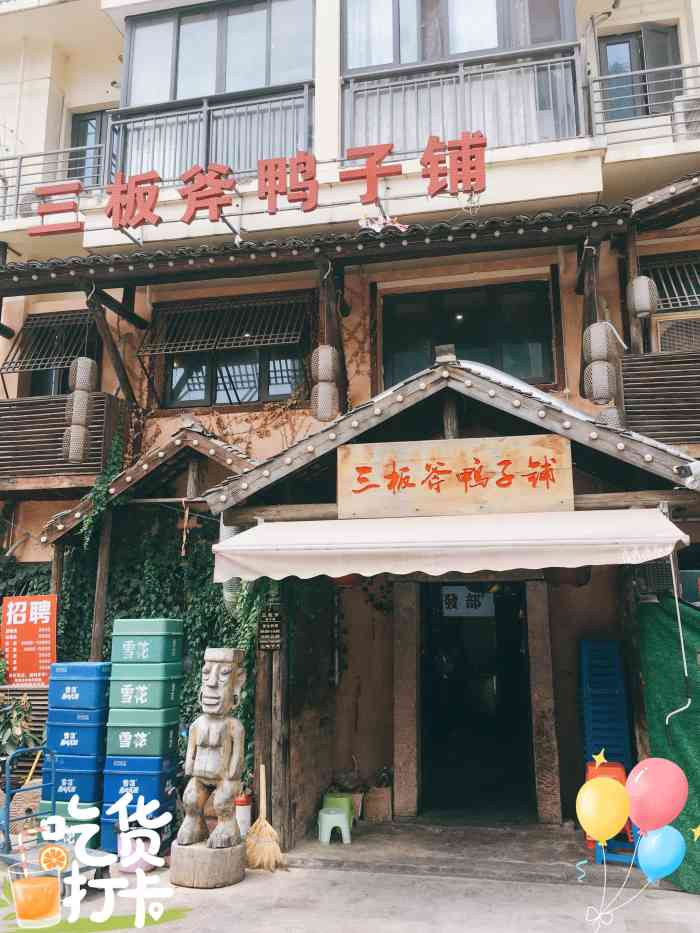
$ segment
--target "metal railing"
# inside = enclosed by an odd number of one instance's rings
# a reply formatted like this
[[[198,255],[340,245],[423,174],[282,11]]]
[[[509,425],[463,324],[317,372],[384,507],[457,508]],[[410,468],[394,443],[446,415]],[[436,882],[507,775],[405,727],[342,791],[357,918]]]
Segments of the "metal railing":
[[[19,155],[0,159],[0,220],[35,215],[37,199],[33,189],[39,185],[53,184],[70,180],[80,180],[87,191],[102,186],[104,167],[104,146],[98,145]]]
[[[608,145],[627,142],[695,140],[700,139],[700,65],[679,65],[631,72],[597,78],[591,82],[591,104],[594,136],[606,136]]]
[[[82,463],[71,463],[64,458],[62,450],[63,436],[67,426],[66,419],[67,396],[45,396],[0,400],[0,485],[25,477],[97,474],[105,467],[114,433],[117,428],[124,406],[122,401],[107,393],[94,393],[91,398],[91,410],[88,427],[88,455]]]
[[[344,149],[393,140],[395,158],[421,155],[429,135],[436,135],[447,141],[465,130],[484,131],[490,148],[513,146],[576,137],[584,132],[584,113],[578,49],[571,48],[554,56],[549,50],[546,57],[530,56],[509,61],[459,62],[403,70],[375,77],[349,77],[344,83]]]
[[[118,170],[128,175],[155,169],[166,183],[176,181],[184,171],[196,164],[206,165],[215,161],[230,166],[237,178],[255,174],[259,159],[289,155],[312,148],[313,91],[310,84],[271,93],[181,102],[176,105],[116,111],[112,114],[110,132],[110,177]]]

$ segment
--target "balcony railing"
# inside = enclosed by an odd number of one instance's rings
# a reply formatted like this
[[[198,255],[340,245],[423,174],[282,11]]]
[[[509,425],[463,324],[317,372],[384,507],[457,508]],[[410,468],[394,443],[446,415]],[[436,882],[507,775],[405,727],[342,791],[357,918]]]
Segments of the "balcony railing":
[[[19,155],[0,159],[0,220],[36,215],[36,197],[33,189],[39,185],[53,184],[70,180],[80,180],[87,191],[102,186],[104,170],[104,146],[98,145]]]
[[[114,433],[117,428],[124,404],[110,394],[94,393],[92,397],[91,413],[88,427],[89,435],[87,459],[79,463],[71,463],[62,456],[62,443],[66,426],[66,410],[67,396],[43,396],[0,401],[0,489],[11,489],[13,482],[26,478],[36,477],[98,474],[105,467]]]
[[[297,150],[312,149],[313,88],[309,84],[269,94],[241,96],[183,102],[173,106],[115,111],[111,118],[110,174],[120,170],[128,175],[155,169],[165,182],[174,182],[186,170],[196,164],[207,165],[212,161],[229,165],[237,178],[255,174],[259,159],[295,154]]]
[[[647,141],[676,141],[700,139],[700,65],[685,65],[643,70],[598,78],[591,84],[591,98],[594,136],[605,136],[608,144]]]
[[[554,57],[538,58],[474,63],[462,62],[403,70],[378,77],[353,77],[346,80],[344,87],[344,148],[393,141],[395,156],[402,158],[421,155],[430,134],[448,141],[464,130],[484,131],[490,148],[521,145],[575,137],[583,132],[583,109],[578,76],[578,54],[572,49]]]

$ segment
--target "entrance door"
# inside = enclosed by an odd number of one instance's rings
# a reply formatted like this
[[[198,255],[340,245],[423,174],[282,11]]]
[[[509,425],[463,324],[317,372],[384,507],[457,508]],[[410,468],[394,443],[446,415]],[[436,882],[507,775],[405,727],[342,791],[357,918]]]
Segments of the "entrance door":
[[[525,584],[498,583],[463,585],[428,584],[424,588],[422,679],[422,806],[424,811],[449,811],[450,817],[463,822],[522,822],[536,819],[532,744]]]

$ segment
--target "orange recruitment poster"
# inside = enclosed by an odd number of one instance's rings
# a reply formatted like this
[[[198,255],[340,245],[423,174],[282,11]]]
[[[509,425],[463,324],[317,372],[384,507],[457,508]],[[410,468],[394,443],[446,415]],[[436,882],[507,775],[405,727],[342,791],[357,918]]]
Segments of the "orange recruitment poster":
[[[57,595],[11,596],[4,597],[2,607],[2,648],[7,664],[6,682],[10,685],[30,687],[48,686],[50,666],[56,659]]]

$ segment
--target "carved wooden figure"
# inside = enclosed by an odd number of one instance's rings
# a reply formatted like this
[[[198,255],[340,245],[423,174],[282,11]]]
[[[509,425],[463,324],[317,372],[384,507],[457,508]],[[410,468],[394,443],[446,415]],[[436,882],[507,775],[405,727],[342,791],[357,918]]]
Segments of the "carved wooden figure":
[[[185,774],[190,777],[183,799],[186,815],[177,837],[177,846],[188,846],[206,841],[209,849],[225,849],[241,844],[241,836],[235,813],[235,798],[240,793],[244,756],[244,726],[230,714],[240,704],[240,693],[245,682],[244,653],[241,649],[219,648],[207,648],[205,654],[200,695],[202,714],[190,727],[185,767]],[[205,808],[210,797],[218,822],[210,836],[204,814]]]

